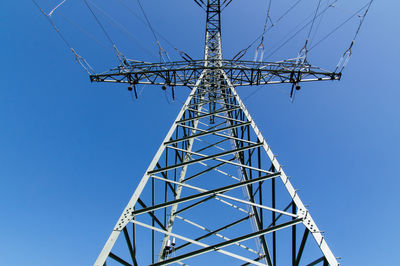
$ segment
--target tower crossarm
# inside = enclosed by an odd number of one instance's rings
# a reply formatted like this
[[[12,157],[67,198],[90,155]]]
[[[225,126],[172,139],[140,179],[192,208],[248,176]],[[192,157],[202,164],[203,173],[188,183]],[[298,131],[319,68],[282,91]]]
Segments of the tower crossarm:
[[[106,82],[136,84],[147,84],[177,86],[194,86],[201,74],[203,70],[212,70],[217,69],[225,72],[234,86],[263,85],[268,84],[295,83],[311,81],[330,80],[339,80],[341,77],[341,73],[331,72],[307,63],[301,64],[295,59],[273,62],[260,62],[236,60],[213,60],[213,64],[210,64],[209,60],[204,60],[182,61],[162,63],[151,63],[128,60],[129,64],[115,68],[103,73],[89,76],[92,82]],[[219,64],[215,64],[215,61],[219,61]]]

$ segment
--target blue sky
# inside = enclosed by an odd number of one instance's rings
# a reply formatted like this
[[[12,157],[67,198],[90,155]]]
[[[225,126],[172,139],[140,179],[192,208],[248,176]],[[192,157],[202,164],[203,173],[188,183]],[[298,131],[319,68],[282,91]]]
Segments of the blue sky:
[[[89,265],[93,263],[121,212],[169,128],[189,90],[179,87],[176,102],[169,101],[159,87],[144,87],[139,100],[133,100],[124,86],[90,83],[88,76],[74,60],[72,55],[31,1],[1,1],[0,6],[1,57],[0,122],[0,265],[72,265]],[[400,112],[398,101],[400,97],[396,66],[400,56],[398,11],[400,7],[398,1],[375,1],[361,31],[341,81],[304,84],[292,104],[289,99],[289,86],[269,86],[261,88],[237,88],[248,109],[289,175],[320,228],[325,231],[325,236],[335,255],[342,257],[341,265],[396,265],[400,232],[398,221],[399,156]],[[155,28],[180,48],[196,58],[202,58],[205,19],[201,9],[189,0],[145,0],[144,6]],[[55,20],[75,48],[100,72],[117,65],[113,51],[81,1],[68,1],[53,14]],[[228,59],[262,32],[267,0],[234,0],[223,16],[223,51]],[[132,59],[157,60],[157,51],[150,31],[116,1],[95,1],[111,14],[122,14],[117,18],[133,35],[109,27],[110,33],[122,52]],[[340,56],[349,44],[358,21],[354,20],[311,52],[310,62],[333,70]],[[302,6],[266,37],[267,51],[303,16],[309,14],[317,1],[304,0]],[[346,4],[339,0],[337,9],[322,20],[317,40],[367,1],[356,0]],[[307,32],[302,32],[299,37],[276,53],[271,60],[296,57]],[[95,37],[95,41],[75,28],[61,15],[81,25]],[[58,1],[38,1],[48,10]],[[135,1],[125,1],[139,14]],[[272,8],[273,19],[278,17],[280,5],[276,4],[276,14]],[[164,42],[165,47],[175,60],[173,50]],[[246,57],[251,60],[254,54],[254,47]]]

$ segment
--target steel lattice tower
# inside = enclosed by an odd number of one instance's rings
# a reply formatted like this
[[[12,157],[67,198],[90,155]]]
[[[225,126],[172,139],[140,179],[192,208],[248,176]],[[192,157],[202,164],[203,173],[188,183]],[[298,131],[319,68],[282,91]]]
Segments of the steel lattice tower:
[[[183,265],[217,265],[211,261],[220,253],[224,264],[263,265],[315,265],[321,263],[325,265],[339,265],[313,219],[235,90],[235,86],[287,83],[297,85],[300,81],[339,80],[341,74],[329,72],[313,66],[304,60],[288,60],[277,62],[258,62],[223,59],[221,45],[221,0],[208,0],[204,7],[207,13],[204,60],[191,60],[179,62],[148,63],[125,59],[120,66],[105,73],[91,76],[91,81],[128,83],[132,88],[137,84],[155,84],[169,86],[190,86],[192,90],[169,131],[133,194],[96,261],[95,265],[102,266],[109,262],[116,262],[125,265],[166,265],[176,263]]]

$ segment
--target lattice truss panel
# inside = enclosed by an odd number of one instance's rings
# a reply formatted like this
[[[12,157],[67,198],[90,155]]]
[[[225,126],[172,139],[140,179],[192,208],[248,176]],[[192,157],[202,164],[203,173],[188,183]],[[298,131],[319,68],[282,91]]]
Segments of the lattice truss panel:
[[[114,229],[95,265],[102,265],[107,258],[107,265],[164,265],[172,264],[189,265],[277,265],[314,265],[320,263],[334,265],[338,265],[319,230],[263,137],[223,71],[218,77],[215,73],[207,74],[206,69],[187,100]]]

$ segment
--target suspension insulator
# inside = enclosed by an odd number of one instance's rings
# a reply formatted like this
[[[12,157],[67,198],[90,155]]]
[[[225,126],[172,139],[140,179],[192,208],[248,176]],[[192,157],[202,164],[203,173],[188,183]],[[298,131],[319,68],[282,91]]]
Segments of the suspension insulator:
[[[130,85],[128,88],[128,91],[132,91],[133,89],[132,85],[131,87]]]
[[[165,91],[167,88],[164,84],[161,88],[163,88],[161,89]]]
[[[296,85],[296,90],[300,90],[301,88],[301,86],[300,85]]]

